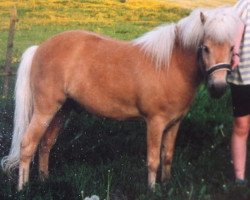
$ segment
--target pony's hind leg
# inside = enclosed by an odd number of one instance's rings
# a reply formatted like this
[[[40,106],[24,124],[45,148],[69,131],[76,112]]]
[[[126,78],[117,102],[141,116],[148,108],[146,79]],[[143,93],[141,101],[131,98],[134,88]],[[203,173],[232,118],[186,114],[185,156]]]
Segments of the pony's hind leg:
[[[50,151],[55,143],[58,136],[59,132],[61,128],[65,122],[67,118],[67,116],[71,109],[69,105],[66,102],[61,109],[60,109],[51,122],[50,125],[46,131],[44,135],[40,144],[39,151],[39,177],[41,181],[45,181],[48,178],[49,174],[48,165],[49,167],[49,159]]]
[[[37,109],[38,107],[36,103],[36,108],[34,108],[34,112],[29,125],[26,131],[23,136],[21,143],[20,155],[19,172],[19,177],[18,190],[22,190],[24,185],[28,182],[29,176],[29,169],[31,160],[34,155],[34,154],[41,139],[45,133],[50,123],[57,111],[60,106],[56,103],[52,104],[54,105],[51,104],[47,107],[41,104],[38,105],[41,105],[40,109]]]
[[[162,140],[162,150],[161,154],[162,166],[162,173],[161,178],[162,182],[164,182],[170,179],[171,171],[171,167],[175,145],[176,138],[178,129],[179,129],[180,121],[178,121],[169,128],[164,134]]]
[[[44,132],[45,132],[52,117],[53,116],[49,116],[38,114],[34,114],[32,117],[30,124],[22,139],[21,146],[20,156],[19,173],[19,180],[18,189],[20,190],[23,188],[24,184],[28,182],[29,174],[29,166],[38,144]]]

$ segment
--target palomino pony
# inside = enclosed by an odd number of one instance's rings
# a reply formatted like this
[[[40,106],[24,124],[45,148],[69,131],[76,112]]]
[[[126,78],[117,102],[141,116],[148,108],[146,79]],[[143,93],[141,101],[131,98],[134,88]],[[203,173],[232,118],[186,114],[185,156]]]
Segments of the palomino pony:
[[[75,101],[89,111],[99,115],[120,120],[137,117],[144,118],[147,124],[147,150],[148,182],[149,188],[154,188],[158,168],[161,159],[162,167],[162,181],[169,180],[175,142],[180,122],[187,112],[195,94],[197,88],[203,77],[202,72],[207,73],[208,86],[215,96],[220,96],[226,86],[226,75],[230,67],[234,39],[238,25],[241,21],[230,7],[211,10],[195,10],[187,17],[174,24],[161,26],[132,41],[126,42],[84,31],[70,31],[59,34],[49,39],[38,46],[31,47],[24,52],[18,72],[16,87],[16,101],[13,138],[9,155],[2,159],[3,169],[9,172],[19,165],[19,180],[18,187],[20,191],[28,181],[30,164],[39,144],[39,173],[42,180],[48,177],[48,171],[49,153],[57,138],[59,130],[63,125],[67,115],[72,108],[69,102]]]

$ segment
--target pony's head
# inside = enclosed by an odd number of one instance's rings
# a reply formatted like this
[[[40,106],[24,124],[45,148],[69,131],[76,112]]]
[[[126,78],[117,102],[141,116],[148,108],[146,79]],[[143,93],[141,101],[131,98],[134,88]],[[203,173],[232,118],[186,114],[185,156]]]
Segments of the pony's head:
[[[227,81],[226,80],[227,74],[231,69],[232,52],[233,52],[235,38],[240,23],[242,23],[239,17],[233,8],[228,7],[224,8],[220,8],[208,10],[202,9],[204,10],[198,9],[192,12],[189,17],[185,18],[180,21],[178,25],[181,31],[181,37],[184,47],[191,48],[189,47],[198,49],[198,56],[200,68],[207,82],[208,89],[211,96],[215,98],[219,98],[223,95],[227,85]]]
[[[220,98],[224,93],[226,89],[227,83],[226,79],[228,71],[230,71],[235,39],[237,29],[240,23],[240,18],[236,15],[234,10],[229,8],[218,8],[220,9],[211,10],[206,13],[200,12],[200,20],[204,28],[203,40],[202,38],[198,52],[198,59],[201,59],[201,66],[203,73],[205,77],[210,95],[215,98]]]
[[[233,49],[233,45],[229,42],[219,43],[217,43],[210,39],[211,38],[204,37],[204,41],[202,45],[199,47],[198,54],[199,64],[200,70],[203,76],[204,77],[211,97],[215,98],[219,98],[223,95],[226,90],[227,84],[226,78],[229,71],[231,71],[231,62]]]

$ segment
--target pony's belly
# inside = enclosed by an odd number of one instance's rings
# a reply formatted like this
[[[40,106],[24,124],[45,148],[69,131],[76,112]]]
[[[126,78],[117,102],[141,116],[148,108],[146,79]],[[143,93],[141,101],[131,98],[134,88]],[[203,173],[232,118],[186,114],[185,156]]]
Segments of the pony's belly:
[[[122,105],[118,103],[112,102],[114,103],[107,103],[103,102],[102,104],[87,104],[83,105],[85,109],[94,114],[100,115],[101,116],[115,119],[119,120],[123,120],[131,118],[135,118],[140,116],[140,112],[139,111],[136,107],[124,105]]]

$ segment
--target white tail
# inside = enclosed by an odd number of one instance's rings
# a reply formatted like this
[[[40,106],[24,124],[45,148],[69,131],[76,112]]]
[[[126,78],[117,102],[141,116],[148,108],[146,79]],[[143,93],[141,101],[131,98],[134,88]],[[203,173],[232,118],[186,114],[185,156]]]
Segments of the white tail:
[[[20,158],[20,146],[22,138],[30,122],[33,110],[33,103],[30,85],[30,73],[33,57],[38,47],[37,45],[30,47],[23,53],[22,58],[20,65],[18,69],[15,90],[15,104],[14,123],[14,127],[11,148],[8,156],[4,157],[1,162],[2,167],[4,171],[10,173],[12,169],[16,168],[18,166]]]

